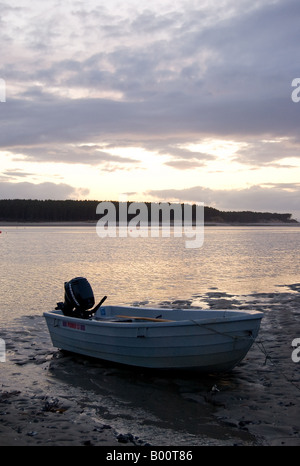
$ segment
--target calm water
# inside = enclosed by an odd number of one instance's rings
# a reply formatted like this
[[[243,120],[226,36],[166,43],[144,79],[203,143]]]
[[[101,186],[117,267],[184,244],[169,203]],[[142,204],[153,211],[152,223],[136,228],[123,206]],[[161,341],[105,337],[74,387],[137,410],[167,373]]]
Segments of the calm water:
[[[277,286],[300,282],[300,227],[209,227],[205,228],[204,243],[201,248],[185,249],[185,238],[153,238],[149,237],[143,238],[98,238],[94,226],[80,227],[54,227],[3,227],[0,235],[1,263],[0,288],[1,292],[0,315],[0,323],[7,323],[16,317],[24,315],[42,315],[43,311],[52,309],[58,301],[63,300],[63,283],[77,276],[85,276],[91,284],[97,302],[104,295],[108,296],[107,304],[131,304],[136,302],[150,305],[179,299],[192,301],[192,305],[202,305],[200,296],[212,290],[237,295],[244,295],[262,292],[283,291]]]

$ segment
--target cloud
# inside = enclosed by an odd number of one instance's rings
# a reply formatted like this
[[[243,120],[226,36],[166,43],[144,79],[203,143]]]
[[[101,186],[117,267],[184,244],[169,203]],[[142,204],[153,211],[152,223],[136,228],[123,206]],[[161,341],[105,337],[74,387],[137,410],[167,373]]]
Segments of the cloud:
[[[204,205],[217,208],[220,210],[233,211],[243,211],[247,210],[260,212],[263,211],[283,213],[293,213],[300,221],[300,210],[299,206],[300,190],[300,183],[271,183],[265,186],[254,185],[249,188],[242,189],[214,190],[199,186],[183,189],[171,189],[147,191],[147,194],[160,201],[186,202],[191,203],[204,202]]]
[[[17,179],[21,177],[21,178],[34,175],[34,173],[29,172],[25,172],[25,171],[20,169],[16,169],[14,170],[6,170],[2,172],[2,176],[3,178],[7,177],[7,180],[13,180]]]
[[[197,160],[197,158],[195,158],[188,160],[182,159],[178,159],[170,160],[169,162],[165,162],[165,165],[181,170],[187,170],[203,166],[204,165],[204,161]]]
[[[63,183],[57,184],[50,182],[39,183],[35,184],[28,182],[21,182],[13,183],[2,181],[0,181],[0,199],[39,199],[43,200],[48,199],[58,200],[69,199],[76,199],[84,197],[88,195],[88,189],[80,188],[79,189]]]
[[[32,38],[46,25],[44,35],[39,36],[49,51],[39,64],[11,62],[4,69],[8,82],[22,79],[26,83],[25,92],[7,104],[4,116],[8,130],[0,138],[1,146],[10,145],[17,139],[20,145],[31,138],[33,142],[50,141],[95,141],[99,138],[121,138],[130,136],[138,140],[176,135],[185,141],[189,136],[200,138],[204,135],[235,136],[259,135],[263,134],[292,135],[298,131],[298,109],[290,99],[290,83],[298,71],[296,62],[300,5],[296,0],[285,0],[284,2],[258,3],[251,9],[248,2],[243,2],[239,9],[229,2],[232,13],[224,18],[218,12],[212,22],[212,11],[192,7],[189,3],[183,13],[174,11],[162,14],[149,10],[139,11],[125,23],[122,15],[113,15],[96,7],[97,15],[93,20],[94,8],[83,6],[75,11],[63,9],[53,13],[39,25],[34,22],[27,34]],[[77,33],[77,44],[85,44],[95,36],[93,47],[65,56],[58,48],[54,58],[49,56],[55,45]],[[85,98],[69,98],[67,92],[71,90],[86,89]],[[93,98],[100,92],[110,92],[111,99]],[[69,33],[63,27],[65,19],[70,19]],[[52,30],[54,21],[61,13],[59,21]],[[107,45],[104,49],[102,40],[105,35]],[[110,30],[112,26],[119,27],[118,32]],[[141,33],[147,23],[147,31]],[[89,29],[92,23],[96,29]],[[113,99],[113,93],[120,97]],[[241,15],[242,6],[246,11]]]
[[[14,155],[13,160],[18,161],[52,162],[77,164],[100,165],[109,163],[115,167],[120,167],[134,164],[136,166],[139,162],[138,160],[128,157],[113,155],[108,152],[102,151],[103,147],[95,144],[91,145],[85,145],[66,144],[56,145],[44,144],[46,145],[24,146],[25,147],[19,146],[14,148],[10,148],[10,153]]]
[[[13,161],[80,163],[108,171],[126,170],[143,165],[138,160],[116,154],[111,148],[135,146],[150,151],[167,167],[186,172],[203,167],[216,159],[217,155],[187,150],[184,146],[211,138],[233,140],[244,143],[233,160],[251,168],[267,167],[278,168],[293,166],[293,160],[299,159],[299,106],[291,100],[291,82],[299,73],[297,60],[299,39],[300,4],[298,0],[239,0],[224,0],[216,7],[213,2],[178,1],[148,2],[129,1],[100,3],[93,0],[73,2],[40,2],[35,0],[21,7],[14,0],[2,10],[0,36],[3,46],[0,76],[5,79],[7,92],[5,104],[0,104],[0,149],[12,154]],[[267,185],[233,192],[231,200],[227,191],[192,188],[177,194],[198,197],[199,192],[220,205],[229,205],[235,198],[235,204],[253,202],[257,207],[260,194],[265,200],[272,194],[281,206],[280,196],[293,204],[292,192],[278,187]],[[13,183],[12,189],[37,189],[43,184],[30,186]],[[73,195],[72,186],[65,185],[65,196]],[[44,185],[47,193],[57,185]]]
[[[276,167],[280,166],[284,166],[289,168],[294,166],[290,164],[284,165],[284,159],[300,159],[300,143],[294,138],[275,138],[270,140],[261,140],[249,141],[246,146],[237,151],[234,160],[240,163],[258,167],[263,166],[272,166]],[[281,165],[277,164],[282,161]]]

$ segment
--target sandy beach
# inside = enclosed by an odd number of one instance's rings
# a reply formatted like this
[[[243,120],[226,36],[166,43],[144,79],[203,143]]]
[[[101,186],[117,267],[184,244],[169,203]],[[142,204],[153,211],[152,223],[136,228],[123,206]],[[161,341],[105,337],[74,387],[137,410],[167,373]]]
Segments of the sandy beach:
[[[300,313],[300,284],[292,284],[275,293],[265,293],[246,296],[232,296],[212,289],[203,295],[196,295],[183,302],[160,303],[161,306],[190,307],[200,300],[204,307],[221,308],[260,309],[265,314],[257,341],[241,364],[230,373],[201,375],[176,373],[164,374],[151,371],[131,369],[64,353],[52,347],[42,316],[24,316],[11,328],[1,331],[1,336],[6,342],[6,362],[1,363],[0,408],[0,445],[35,445],[130,446],[211,445],[215,446],[230,445],[279,445],[283,446],[300,445],[300,364],[292,361],[292,340],[300,337],[296,323]]]

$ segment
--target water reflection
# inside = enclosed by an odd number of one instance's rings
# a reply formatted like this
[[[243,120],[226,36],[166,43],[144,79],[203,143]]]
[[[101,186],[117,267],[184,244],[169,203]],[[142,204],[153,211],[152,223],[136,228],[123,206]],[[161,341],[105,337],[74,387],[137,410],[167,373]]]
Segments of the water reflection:
[[[93,226],[87,227],[6,227],[1,238],[1,261],[3,273],[0,278],[1,301],[0,305],[1,311],[0,319],[7,319],[23,313],[40,313],[55,306],[56,302],[62,299],[64,282],[76,276],[86,276],[92,286],[96,300],[104,295],[108,296],[107,304],[131,304],[135,302],[142,302],[151,305],[182,299],[187,301],[194,295],[196,303],[199,295],[219,290],[233,296],[250,294],[256,292],[268,292],[277,291],[276,286],[297,282],[299,275],[300,229],[296,227],[206,227],[203,247],[196,249],[186,249],[184,238],[165,237],[153,238],[149,237],[99,238]]]
[[[215,410],[212,387],[216,385],[223,388],[233,387],[235,383],[235,375],[201,375],[203,376],[171,372],[169,373],[156,371],[136,369],[98,361],[66,353],[57,353],[50,365],[51,376],[76,389],[76,397],[80,388],[84,393],[84,398],[81,391],[80,402],[83,410],[88,410],[94,421],[108,424],[118,432],[124,434],[129,433],[155,445],[220,445],[237,441],[254,442],[254,438],[248,433],[217,422],[213,414]]]

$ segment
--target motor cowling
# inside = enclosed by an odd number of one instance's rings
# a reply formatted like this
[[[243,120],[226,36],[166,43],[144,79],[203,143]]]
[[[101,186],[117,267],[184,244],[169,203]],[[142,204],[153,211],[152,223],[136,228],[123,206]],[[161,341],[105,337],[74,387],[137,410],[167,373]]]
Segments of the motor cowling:
[[[65,301],[57,303],[56,310],[62,310],[64,315],[74,317],[86,319],[90,318],[97,311],[107,298],[105,295],[96,306],[92,309],[95,303],[94,296],[91,286],[86,278],[82,277],[76,277],[69,281],[64,283],[65,295]]]
[[[69,281],[64,283],[65,295],[64,294],[65,301],[62,303],[57,303],[57,309],[61,309],[65,315],[77,317],[89,317],[89,312],[87,311],[94,306],[95,302],[94,295],[91,286],[86,278],[82,277],[76,277]]]

